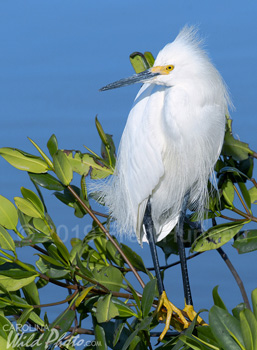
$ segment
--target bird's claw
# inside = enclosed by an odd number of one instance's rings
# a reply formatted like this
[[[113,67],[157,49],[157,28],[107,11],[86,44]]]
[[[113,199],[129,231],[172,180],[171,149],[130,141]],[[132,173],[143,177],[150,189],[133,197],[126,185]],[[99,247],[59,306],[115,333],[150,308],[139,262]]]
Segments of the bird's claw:
[[[183,310],[184,312],[187,316],[190,321],[193,321],[195,317],[197,314],[193,307],[193,305],[189,305],[185,304],[185,308]],[[207,325],[205,321],[198,315],[197,318],[197,324],[202,325],[202,326]]]
[[[188,328],[189,324],[189,323],[183,315],[181,310],[179,309],[168,300],[165,290],[160,297],[158,305],[156,312],[159,315],[162,307],[165,307],[167,311],[166,313],[166,317],[160,316],[159,316],[159,320],[161,317],[162,321],[165,317],[165,327],[158,340],[161,342],[169,329],[172,320],[173,314],[174,312],[176,315],[176,320],[179,321],[180,325],[182,324],[184,328]]]

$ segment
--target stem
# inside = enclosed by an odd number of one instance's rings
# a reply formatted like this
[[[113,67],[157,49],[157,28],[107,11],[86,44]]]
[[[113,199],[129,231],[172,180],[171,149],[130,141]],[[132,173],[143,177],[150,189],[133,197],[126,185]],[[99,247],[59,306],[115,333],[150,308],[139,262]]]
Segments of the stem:
[[[241,219],[237,219],[228,217],[222,214],[220,214],[220,218],[224,218],[223,219],[235,222],[238,221],[243,221]]]
[[[33,308],[38,308],[47,307],[59,305],[63,304],[70,301],[77,295],[78,291],[77,289],[72,295],[64,300],[58,302],[46,304],[36,305],[32,305]]]
[[[247,219],[252,221],[257,222],[257,218],[251,215],[247,214],[236,208],[231,208],[230,210],[236,213],[241,216],[242,216]]]
[[[250,213],[241,196],[236,186],[234,184],[233,186],[234,188],[239,198],[239,199],[248,215],[250,215]]]
[[[94,279],[89,278],[86,276],[82,274],[77,271],[75,271],[75,274],[86,280],[91,283],[99,287],[105,291],[106,293],[110,293],[110,290],[103,285],[98,282],[93,280]],[[77,269],[79,269],[78,266]]]
[[[233,276],[239,288],[245,304],[246,304],[247,308],[250,309],[250,304],[245,290],[244,285],[234,266],[232,264],[230,260],[227,255],[221,247],[217,249],[217,251],[226,264]],[[217,224],[215,218],[212,219],[213,226],[216,226]]]
[[[256,188],[257,188],[257,183],[255,179],[253,177],[250,181],[253,183]]]
[[[69,184],[67,188],[80,204],[89,214],[92,218],[98,225],[103,232],[104,232],[107,237],[118,251],[122,257],[131,269],[143,289],[146,286],[138,273],[131,263],[122,250],[112,237],[110,234],[102,224],[92,211],[81,199],[77,194],[72,188]]]
[[[232,274],[239,288],[245,304],[248,309],[250,309],[250,305],[248,297],[242,281],[235,268],[232,264],[230,260],[227,255],[222,248],[218,248],[217,251],[220,255],[228,267]]]

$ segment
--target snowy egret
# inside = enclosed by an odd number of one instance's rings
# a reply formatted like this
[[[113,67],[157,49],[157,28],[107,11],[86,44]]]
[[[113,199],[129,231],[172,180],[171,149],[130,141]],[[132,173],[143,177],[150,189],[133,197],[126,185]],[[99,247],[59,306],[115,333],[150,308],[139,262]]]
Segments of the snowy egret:
[[[124,130],[119,148],[115,173],[106,183],[102,184],[102,195],[111,215],[116,221],[118,230],[128,234],[135,233],[140,244],[144,241],[149,242],[154,263],[160,296],[159,310],[162,304],[167,308],[167,319],[165,328],[160,338],[161,340],[167,331],[172,312],[177,313],[187,328],[188,322],[177,308],[168,301],[161,278],[155,243],[165,238],[175,226],[180,256],[185,296],[185,312],[191,321],[195,316],[189,283],[183,239],[183,225],[187,207],[194,207],[200,214],[202,220],[208,196],[208,180],[221,151],[225,129],[225,115],[228,111],[229,99],[227,89],[220,74],[215,68],[203,49],[195,28],[185,26],[174,41],[166,45],[158,54],[153,67],[143,72],[107,85],[100,90],[102,91],[136,83],[144,83],[136,97]]]

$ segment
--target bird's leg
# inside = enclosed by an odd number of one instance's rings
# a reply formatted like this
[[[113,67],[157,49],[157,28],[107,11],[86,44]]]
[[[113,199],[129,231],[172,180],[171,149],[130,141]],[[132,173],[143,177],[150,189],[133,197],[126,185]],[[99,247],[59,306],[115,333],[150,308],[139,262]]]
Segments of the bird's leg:
[[[160,297],[157,309],[156,314],[161,310],[163,306],[167,309],[167,314],[165,323],[165,327],[162,333],[159,338],[160,342],[162,340],[169,329],[173,312],[178,316],[180,324],[182,323],[185,329],[190,325],[183,315],[180,309],[179,309],[168,300],[164,287],[160,272],[159,262],[155,242],[156,233],[153,222],[151,214],[151,204],[149,198],[147,205],[144,217],[143,222],[149,244],[153,262],[156,276],[157,280],[157,284]]]
[[[182,208],[177,227],[176,228],[176,234],[177,238],[178,248],[180,259],[182,274],[184,292],[185,300],[185,306],[184,310],[190,320],[193,321],[193,320],[197,313],[195,311],[193,307],[193,303],[192,298],[188,272],[187,265],[185,250],[184,243],[184,230],[183,230],[186,212],[189,198],[189,191],[185,196],[183,201]],[[202,318],[198,316],[197,321],[200,324],[206,324],[202,319]]]

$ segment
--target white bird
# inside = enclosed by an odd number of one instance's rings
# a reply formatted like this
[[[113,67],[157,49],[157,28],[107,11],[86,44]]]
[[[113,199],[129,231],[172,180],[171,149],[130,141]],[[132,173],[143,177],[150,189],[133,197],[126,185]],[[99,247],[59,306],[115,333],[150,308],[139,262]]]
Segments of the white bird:
[[[198,39],[196,28],[185,26],[174,41],[166,45],[158,54],[153,67],[141,73],[108,85],[100,90],[107,90],[138,82],[143,84],[137,95],[127,121],[121,140],[114,174],[107,182],[102,185],[102,195],[105,203],[109,208],[111,216],[115,219],[118,231],[128,234],[135,233],[140,244],[148,239],[144,223],[144,219],[147,203],[150,203],[150,212],[154,228],[154,241],[160,241],[166,237],[178,222],[182,211],[183,217],[187,206],[193,206],[200,214],[199,219],[203,219],[204,210],[208,199],[208,181],[221,151],[225,129],[225,118],[230,102],[226,86],[220,74],[213,65],[202,47],[202,41]],[[185,209],[181,210],[184,202]]]

